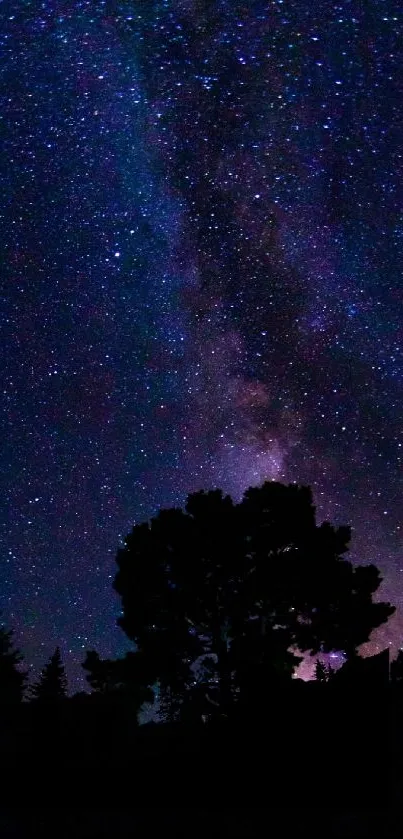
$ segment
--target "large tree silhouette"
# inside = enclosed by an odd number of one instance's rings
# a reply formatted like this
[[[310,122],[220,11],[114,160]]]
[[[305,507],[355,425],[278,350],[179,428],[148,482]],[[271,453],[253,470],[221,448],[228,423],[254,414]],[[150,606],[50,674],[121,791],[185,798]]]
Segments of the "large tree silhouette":
[[[65,698],[67,694],[67,679],[64,666],[62,661],[59,646],[55,651],[43,669],[37,683],[31,687],[30,692],[32,699],[42,703],[54,704],[59,702]]]
[[[97,652],[88,650],[85,660],[82,665],[86,672],[86,678],[94,693],[108,701],[124,701],[130,704],[133,713],[136,718],[144,703],[154,703],[154,694],[150,684],[151,680],[148,671],[148,665],[144,655],[140,653],[130,652],[126,654],[124,658],[113,660],[100,658]]]
[[[146,658],[153,676],[171,697],[185,697],[198,682],[193,665],[207,659],[210,663],[204,688],[224,711],[235,699],[251,701],[265,694],[269,684],[290,678],[299,659],[295,653],[297,649],[314,654],[339,650],[352,657],[374,628],[385,622],[395,609],[389,603],[374,603],[372,597],[382,580],[376,566],[354,567],[344,558],[350,539],[350,528],[316,524],[311,491],[305,487],[269,482],[258,488],[249,489],[238,505],[218,490],[189,495],[185,509],[163,510],[149,522],[135,526],[117,555],[118,571],[113,585],[122,598],[123,611],[119,623]]]
[[[13,645],[13,630],[8,630],[2,625],[0,625],[0,704],[12,704],[20,703],[23,697],[26,674],[20,668],[23,658],[19,650],[15,649]]]

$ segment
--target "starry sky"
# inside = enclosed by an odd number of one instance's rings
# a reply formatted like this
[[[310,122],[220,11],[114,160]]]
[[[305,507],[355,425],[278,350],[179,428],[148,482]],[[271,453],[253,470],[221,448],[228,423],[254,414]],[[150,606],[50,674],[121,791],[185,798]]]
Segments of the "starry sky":
[[[39,668],[59,643],[74,687],[83,686],[79,663],[88,647],[113,656],[126,650],[125,637],[114,625],[121,604],[112,591],[117,546],[133,524],[153,514],[159,507],[182,503],[188,491],[219,486],[238,499],[246,487],[272,478],[311,484],[320,518],[353,525],[352,559],[377,563],[385,577],[381,594],[399,607],[396,617],[376,635],[369,651],[400,644],[403,633],[402,473],[403,155],[403,67],[402,10],[397,0],[248,0],[17,0],[3,0],[0,11],[2,156],[0,161],[2,264],[1,334],[2,428],[0,606],[33,668]]]

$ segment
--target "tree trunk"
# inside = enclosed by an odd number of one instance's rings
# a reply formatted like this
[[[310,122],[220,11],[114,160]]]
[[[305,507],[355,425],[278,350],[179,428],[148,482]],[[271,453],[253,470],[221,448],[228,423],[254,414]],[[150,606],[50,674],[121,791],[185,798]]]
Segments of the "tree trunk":
[[[216,643],[218,666],[219,688],[219,693],[220,709],[221,713],[228,713],[232,700],[232,681],[229,666],[228,645],[226,631],[225,627],[220,626],[216,638]]]

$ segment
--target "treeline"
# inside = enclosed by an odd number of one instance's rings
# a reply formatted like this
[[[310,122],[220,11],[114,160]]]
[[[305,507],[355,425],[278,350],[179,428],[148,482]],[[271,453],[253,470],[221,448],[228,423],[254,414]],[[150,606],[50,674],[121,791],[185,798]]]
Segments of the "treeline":
[[[9,801],[19,789],[36,806],[40,799],[50,812],[54,801],[64,804],[112,801],[119,807],[135,802],[137,807],[196,807],[205,801],[216,808],[252,806],[305,807],[308,802],[343,802],[343,806],[383,806],[389,795],[399,800],[401,786],[403,653],[389,666],[388,652],[364,660],[358,649],[395,610],[390,604],[373,600],[382,579],[376,566],[353,566],[346,557],[351,530],[317,523],[310,489],[272,482],[248,491],[238,505],[219,491],[190,494],[185,509],[162,510],[148,522],[134,526],[118,553],[114,587],[122,599],[119,623],[134,647],[121,659],[104,659],[94,650],[87,652],[83,665],[89,691],[69,695],[65,669],[58,647],[33,685],[29,685],[22,656],[15,647],[11,630],[0,629],[0,741]],[[307,683],[295,677],[302,654],[317,659],[315,680]],[[343,653],[345,664],[336,672],[325,663],[332,651]],[[142,724],[145,702],[154,709],[154,721]]]
[[[343,672],[358,672],[359,647],[370,638],[372,630],[387,621],[395,607],[372,599],[382,580],[375,565],[355,566],[346,558],[351,534],[350,529],[317,522],[310,488],[269,482],[248,490],[239,504],[218,490],[189,495],[185,509],[162,510],[149,521],[135,526],[118,552],[114,587],[122,599],[122,612],[118,622],[133,644],[133,651],[116,660],[102,659],[96,651],[89,651],[83,664],[92,698],[107,703],[123,702],[136,720],[144,703],[155,703],[161,720],[188,722],[247,713],[264,714],[268,695],[290,685],[303,653],[319,658],[316,667],[316,680],[325,684],[341,678],[323,663],[321,656],[333,652],[343,652],[346,662]],[[12,631],[0,628],[0,699],[3,704],[16,704],[24,698],[31,702],[56,705],[67,698],[67,679],[58,647],[33,686],[27,687],[21,654],[13,646]],[[393,682],[403,682],[403,652],[390,667]]]

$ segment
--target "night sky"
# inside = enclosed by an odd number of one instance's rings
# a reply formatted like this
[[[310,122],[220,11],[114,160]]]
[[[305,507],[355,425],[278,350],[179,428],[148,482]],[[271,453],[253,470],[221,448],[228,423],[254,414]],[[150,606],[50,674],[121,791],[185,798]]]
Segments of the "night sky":
[[[20,0],[1,3],[1,121],[2,353],[2,429],[0,606],[33,667],[40,668],[59,643],[74,687],[80,687],[80,666],[88,647],[113,656],[126,650],[125,636],[114,625],[121,605],[112,590],[117,546],[133,524],[150,516],[162,505],[182,504],[187,492],[218,485],[238,499],[248,485],[272,478],[311,484],[320,518],[354,525],[352,559],[378,564],[385,578],[381,594],[399,607],[397,617],[377,634],[371,652],[403,639],[402,467],[403,339],[403,33],[401,4],[390,0],[270,0],[121,0]]]

